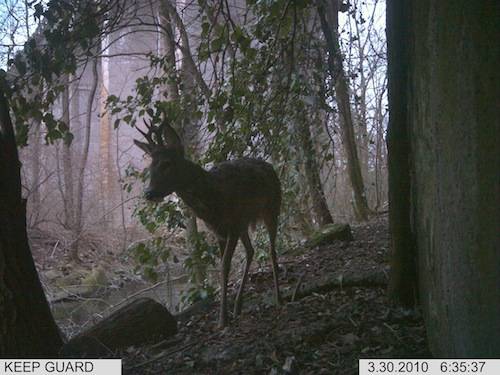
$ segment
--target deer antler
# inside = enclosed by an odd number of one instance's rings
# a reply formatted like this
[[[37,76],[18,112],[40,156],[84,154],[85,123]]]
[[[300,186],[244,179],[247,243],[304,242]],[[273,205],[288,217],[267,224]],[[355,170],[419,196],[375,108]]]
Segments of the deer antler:
[[[138,128],[137,129],[144,137],[148,142],[151,146],[156,144],[160,145],[164,145],[161,127],[155,126],[152,122],[151,120],[144,120],[144,124],[146,125],[147,131],[148,132],[145,132]],[[154,137],[153,139],[153,134],[156,138],[156,143]]]
[[[183,147],[182,142],[178,134],[177,133],[169,123],[165,120],[161,124],[160,128],[162,131],[163,137],[165,141],[169,146],[177,148],[183,151]]]
[[[137,129],[144,137],[148,141],[149,147],[144,147],[145,144],[141,145],[140,146],[140,142],[135,142],[144,150],[146,149],[151,150],[151,147],[156,145],[161,146],[167,146],[171,149],[175,149],[182,154],[184,154],[184,150],[181,139],[173,128],[167,120],[163,120],[163,121],[159,126],[155,126],[151,120],[144,120],[144,123],[148,131],[146,132],[138,128]]]

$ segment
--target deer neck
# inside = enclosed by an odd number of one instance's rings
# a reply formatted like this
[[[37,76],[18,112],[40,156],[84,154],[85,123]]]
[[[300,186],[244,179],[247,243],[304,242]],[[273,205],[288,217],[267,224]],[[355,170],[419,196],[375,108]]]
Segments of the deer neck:
[[[186,164],[186,168],[189,174],[189,183],[187,183],[185,187],[177,190],[176,193],[184,202],[187,205],[193,210],[198,217],[205,220],[209,220],[210,216],[213,211],[212,205],[213,199],[214,187],[210,177],[209,173],[200,166],[190,161]]]

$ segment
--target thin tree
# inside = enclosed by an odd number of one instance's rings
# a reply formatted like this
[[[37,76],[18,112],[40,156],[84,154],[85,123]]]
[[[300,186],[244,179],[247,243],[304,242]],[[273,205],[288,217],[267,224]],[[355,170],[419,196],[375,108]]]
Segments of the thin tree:
[[[328,54],[328,68],[334,84],[337,102],[340,115],[340,122],[341,134],[347,158],[348,172],[354,196],[354,208],[355,214],[358,220],[367,220],[370,210],[368,206],[365,190],[355,138],[354,129],[354,124],[348,88],[348,84],[343,65],[343,56],[340,49],[340,43],[338,29],[338,23],[339,3],[337,0],[329,2],[322,0],[317,0],[317,8],[322,30],[325,37]]]
[[[63,198],[65,218],[64,225],[73,232],[74,226],[74,194],[73,167],[72,142],[72,138],[68,136],[63,138],[62,143],[62,158],[63,180]],[[63,90],[61,99],[62,109],[62,120],[66,125],[68,129],[67,135],[71,132],[70,107],[69,78],[66,74],[63,79],[64,90]]]
[[[98,59],[95,58],[92,65],[92,81],[87,104],[82,153],[77,178],[75,214],[74,224],[76,237],[73,239],[72,250],[72,258],[76,260],[79,259],[78,252],[79,248],[79,244],[84,223],[83,218],[84,183],[86,169],[89,153],[92,118],[92,110],[98,84]]]

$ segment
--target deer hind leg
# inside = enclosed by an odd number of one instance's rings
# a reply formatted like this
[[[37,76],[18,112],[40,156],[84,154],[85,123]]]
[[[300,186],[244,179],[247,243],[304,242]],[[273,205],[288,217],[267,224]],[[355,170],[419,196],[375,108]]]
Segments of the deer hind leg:
[[[224,250],[221,265],[221,299],[219,319],[219,327],[225,327],[227,320],[227,288],[228,278],[230,270],[232,257],[238,240],[238,235],[229,235],[229,236],[226,242],[226,246]]]
[[[277,215],[272,215],[264,220],[267,229],[269,234],[270,240],[270,250],[271,262],[273,271],[273,275],[275,292],[275,301],[276,305],[281,305],[281,298],[279,289],[278,272],[278,267],[276,250],[275,243],[277,231]]]
[[[242,296],[248,276],[248,273],[253,259],[254,253],[254,249],[252,245],[249,237],[248,230],[247,230],[241,234],[240,238],[244,246],[246,254],[246,258],[244,272],[237,294],[235,301],[234,310],[234,315],[237,316],[241,313],[242,305]]]
[[[227,242],[227,238],[219,238],[218,241],[220,252],[220,257],[222,260],[224,253],[224,252]]]

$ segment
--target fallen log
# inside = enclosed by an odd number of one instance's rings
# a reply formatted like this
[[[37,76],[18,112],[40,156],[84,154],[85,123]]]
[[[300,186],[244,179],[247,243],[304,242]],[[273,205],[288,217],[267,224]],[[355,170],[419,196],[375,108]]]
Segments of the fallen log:
[[[109,315],[92,327],[73,338],[63,346],[60,353],[62,357],[91,358],[113,357],[118,350],[147,343],[152,343],[160,341],[177,334],[177,321],[163,305],[149,298],[139,298]]]
[[[349,224],[343,224],[338,223],[334,224],[330,224],[326,225],[317,231],[312,234],[310,238],[306,241],[304,245],[308,248],[313,248],[329,244],[336,240],[345,241],[349,241],[353,240],[352,232]]]
[[[301,299],[314,293],[326,293],[338,288],[359,287],[386,287],[388,282],[387,274],[383,270],[378,271],[374,271],[342,274],[334,275],[305,283],[302,282],[303,274],[293,292],[289,295],[285,296],[285,300],[293,301]]]
[[[180,312],[175,315],[175,319],[180,323],[184,323],[190,319],[195,315],[196,315],[208,312],[214,304],[214,297],[209,297],[209,298],[196,302]]]

